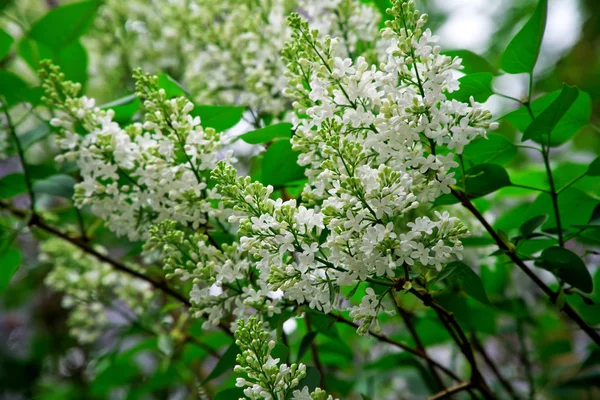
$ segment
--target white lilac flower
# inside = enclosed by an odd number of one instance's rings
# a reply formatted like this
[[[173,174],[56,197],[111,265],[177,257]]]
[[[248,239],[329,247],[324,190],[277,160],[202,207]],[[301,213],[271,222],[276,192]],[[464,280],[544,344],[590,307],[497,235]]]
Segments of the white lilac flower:
[[[374,53],[374,40],[377,36],[380,15],[377,9],[358,0],[261,0],[257,1],[237,0],[226,2],[219,0],[132,0],[125,2],[118,0],[107,0],[100,9],[95,28],[87,41],[89,46],[98,51],[91,52],[102,56],[92,59],[92,67],[100,82],[123,82],[128,80],[131,69],[138,67],[153,73],[166,72],[185,86],[197,102],[211,104],[237,104],[251,107],[258,115],[265,114],[278,115],[287,109],[289,100],[281,95],[286,86],[285,67],[279,54],[292,33],[285,18],[294,10],[307,17],[321,33],[344,38],[344,46],[340,48],[340,57],[354,57],[355,52]]]
[[[292,39],[286,44],[283,54],[288,66],[289,85],[285,92],[294,102],[296,113],[292,147],[300,153],[299,163],[307,167],[308,182],[303,193],[303,204],[299,206],[295,200],[282,201],[269,198],[274,188],[236,176],[236,170],[221,162],[212,173],[225,205],[235,210],[231,220],[239,221],[242,249],[250,253],[272,290],[282,289],[285,300],[299,303],[326,312],[342,308],[340,286],[355,286],[357,281],[382,282],[392,288],[398,278],[433,276],[453,259],[462,257],[461,238],[469,234],[463,224],[446,212],[431,212],[431,203],[454,184],[455,153],[461,153],[464,146],[494,127],[489,112],[473,101],[468,104],[447,100],[446,94],[458,88],[454,72],[460,68],[460,59],[443,56],[434,36],[423,27],[427,17],[414,10],[413,2],[396,0],[381,36],[389,42],[386,61],[376,66],[361,56],[354,58],[339,56],[340,39],[321,35],[297,14],[291,15]],[[368,288],[360,304],[351,309],[351,316],[360,323],[359,334],[377,328],[377,315],[381,307],[381,295]],[[275,221],[269,225],[257,222]]]
[[[331,396],[318,387],[311,393],[306,385],[300,390],[296,389],[306,374],[306,367],[303,363],[287,365],[277,358],[273,358],[271,354],[276,342],[270,339],[270,334],[265,329],[264,323],[252,316],[246,323],[243,319],[238,321],[238,327],[235,333],[236,344],[240,349],[241,353],[236,356],[237,364],[233,370],[238,374],[244,374],[236,379],[236,386],[245,388],[243,393],[250,399],[281,400],[290,398],[298,400],[334,400]]]
[[[80,170],[82,181],[75,186],[75,202],[78,207],[89,206],[93,214],[106,221],[108,227],[118,235],[134,240],[146,237],[148,228],[154,222],[170,219],[197,229],[207,223],[208,219],[219,214],[220,210],[211,207],[210,201],[216,195],[207,186],[208,173],[217,163],[217,151],[223,146],[219,134],[209,128],[203,129],[198,118],[190,115],[193,105],[184,97],[167,99],[164,90],[158,88],[157,78],[136,72],[137,94],[144,102],[145,115],[143,123],[136,123],[123,127],[113,121],[114,111],[96,108],[93,99],[78,96],[80,85],[64,81],[64,77],[56,67],[46,63],[41,72],[47,99],[63,113],[52,119],[52,125],[59,128],[58,144],[65,152],[57,157],[58,161],[75,161]],[[77,129],[85,131],[86,135],[79,135]]]

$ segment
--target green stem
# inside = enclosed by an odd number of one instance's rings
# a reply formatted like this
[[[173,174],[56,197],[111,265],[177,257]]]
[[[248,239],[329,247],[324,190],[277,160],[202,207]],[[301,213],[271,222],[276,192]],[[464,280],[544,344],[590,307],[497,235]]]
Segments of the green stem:
[[[500,93],[494,92],[494,94],[500,97],[508,99],[520,103],[518,104],[523,104],[525,103],[521,100],[517,98],[507,95]]]
[[[7,120],[7,124],[9,132],[15,144],[20,161],[22,165],[24,178],[26,185],[31,201],[31,211],[35,214],[35,194],[33,190],[32,182],[27,164],[25,160],[24,151],[22,147],[19,139],[11,119],[10,114],[6,105],[3,105],[3,111],[5,116]]]
[[[569,182],[564,186],[561,189],[557,190],[557,195],[560,194],[560,193],[586,176],[587,176],[587,173],[585,173],[575,178]]]
[[[511,185],[510,186],[518,188],[526,189],[536,191],[548,193],[551,193],[548,190],[534,187],[526,185],[511,183]]]
[[[564,247],[564,241],[559,209],[558,202],[558,194],[556,190],[549,159],[550,151],[550,132],[548,132],[548,139],[547,148],[544,144],[542,139],[542,156],[544,163],[550,186],[550,194],[552,201],[558,233],[559,246]],[[531,107],[531,101],[533,82],[533,76],[530,72],[529,88],[528,91],[528,101],[524,104],[533,122],[535,120],[535,116]]]

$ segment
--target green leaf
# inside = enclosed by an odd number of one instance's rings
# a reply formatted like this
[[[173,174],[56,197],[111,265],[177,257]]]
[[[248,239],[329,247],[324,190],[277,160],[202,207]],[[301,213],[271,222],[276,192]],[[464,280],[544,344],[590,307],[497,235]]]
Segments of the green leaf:
[[[102,105],[100,108],[105,109],[112,109],[115,114],[113,120],[117,122],[124,123],[130,121],[139,109],[141,104],[139,98],[134,94],[132,94]]]
[[[262,175],[261,180],[264,185],[285,186],[292,182],[304,179],[304,167],[297,165],[298,153],[293,151],[289,140],[280,140],[275,142],[269,147],[264,156],[262,164]]]
[[[239,388],[238,387],[234,388],[231,388],[223,390],[219,392],[215,395],[214,400],[227,400],[243,398],[245,397],[244,393],[243,388]]]
[[[587,224],[591,217],[598,201],[580,190],[572,187],[569,187],[560,193],[558,197],[558,204],[562,228],[567,229],[574,226]],[[552,199],[549,193],[541,193],[528,208],[527,212],[522,215],[523,221],[543,213],[548,215],[548,220],[543,226],[543,231],[557,227],[554,211]]]
[[[447,94],[448,99],[455,99],[461,102],[469,102],[471,95],[477,102],[484,102],[493,94],[492,85],[493,75],[488,72],[481,72],[464,76],[458,80],[460,84],[460,90]]]
[[[312,332],[308,332],[302,339],[301,343],[299,347],[298,356],[297,354],[296,362],[300,362],[302,358],[318,334],[317,330]]]
[[[306,376],[300,381],[299,386],[301,388],[305,386],[309,387],[309,391],[314,391],[320,385],[321,375],[317,368],[310,366],[306,366]]]
[[[566,142],[570,139],[582,128],[588,125],[592,111],[592,102],[589,94],[580,91],[579,95],[574,103],[553,129],[550,134],[550,146],[558,146]],[[526,132],[532,120],[526,107],[522,107],[502,117],[507,120],[521,132]],[[530,104],[534,115],[539,115],[557,99],[561,91],[556,91],[538,98]],[[534,137],[533,140],[539,143],[538,139]]]
[[[492,312],[489,307],[482,307],[478,301],[469,298],[458,296],[454,293],[445,293],[435,297],[437,302],[445,308],[454,314],[459,323],[463,326],[464,329],[491,334],[495,334],[496,328],[496,313]]]
[[[271,355],[274,359],[278,359],[282,362],[286,362],[284,361],[288,358],[289,352],[289,348],[283,344],[277,342],[272,350]]]
[[[503,53],[501,60],[501,68],[506,72],[510,74],[527,73],[532,72],[538,59],[546,23],[547,11],[547,0],[539,0],[538,4],[532,16],[511,41]]]
[[[600,176],[600,157],[597,157],[590,165],[588,169],[586,174],[590,176]]]
[[[550,247],[543,251],[539,259],[535,261],[536,266],[540,267],[549,271],[562,280],[576,288],[588,293],[593,292],[593,281],[591,275],[586,266],[581,258],[571,251],[561,247]]]
[[[11,106],[20,102],[29,102],[36,105],[38,101],[35,97],[35,94],[29,86],[18,76],[8,71],[0,69],[0,95],[5,99],[7,106]]]
[[[21,265],[22,259],[21,252],[17,249],[13,247],[9,247],[0,254],[0,293],[1,295],[8,286],[10,281],[20,265]]]
[[[459,261],[455,261],[447,265],[445,268],[450,270],[449,277],[455,279],[459,284],[462,290],[475,299],[484,304],[490,304],[481,279],[472,269],[465,264]]]
[[[85,33],[92,23],[99,4],[96,0],[74,3],[55,8],[51,10],[35,23],[30,30],[28,36],[33,39],[50,47],[51,49],[58,50],[76,41],[81,35]]]
[[[480,164],[467,170],[465,174],[466,178],[467,194],[471,197],[475,198],[484,196],[511,184],[508,174],[502,166],[495,164]]]
[[[87,73],[88,59],[86,50],[79,41],[75,41],[66,46],[57,49],[53,49],[42,43],[25,36],[18,44],[18,50],[19,54],[35,73],[39,68],[40,61],[47,59],[51,60],[60,67],[67,80],[78,82],[85,86],[87,79]]]
[[[34,144],[47,137],[51,132],[50,128],[48,124],[44,122],[45,123],[41,123],[32,129],[28,131],[22,135],[20,135],[19,139],[24,150],[26,150]]]
[[[543,225],[548,219],[548,214],[536,216],[526,221],[526,222],[521,225],[520,230],[522,235],[526,237],[533,233],[536,229]]]
[[[452,57],[460,57],[462,60],[462,66],[464,67],[461,71],[468,75],[468,74],[483,73],[490,73],[494,75],[498,75],[498,69],[490,64],[485,58],[468,50],[451,50],[449,51],[444,51],[443,54]]]
[[[523,141],[536,138],[538,142],[549,144],[548,138],[552,131],[564,116],[574,103],[579,95],[579,91],[576,87],[572,87],[565,84],[562,89],[559,95],[541,114],[537,116],[529,126],[523,135],[522,140]]]
[[[1,29],[0,30],[0,60],[4,59],[8,54],[9,53],[13,43],[14,43],[14,40],[11,35],[8,34],[5,30]]]
[[[509,140],[501,134],[493,133],[489,133],[487,138],[479,138],[467,145],[464,150],[463,156],[474,165],[478,164],[489,163],[504,165],[511,161],[517,153],[517,147]]]
[[[53,196],[62,197],[69,199],[73,198],[74,190],[74,186],[76,183],[75,179],[70,175],[58,174],[43,180],[35,182],[33,185],[34,192],[42,194],[48,194]]]
[[[292,133],[292,124],[288,123],[280,123],[278,124],[272,125],[240,135],[238,138],[250,144],[260,144],[270,142],[275,139],[284,138],[290,138]]]
[[[170,98],[183,96],[187,96],[185,91],[183,87],[173,78],[167,74],[163,73],[158,74],[158,86],[166,91],[166,98]]]
[[[27,187],[23,173],[13,173],[0,178],[0,199],[9,199],[16,196],[27,192]]]
[[[203,384],[220,376],[226,372],[232,370],[236,363],[236,357],[240,350],[238,346],[234,342],[226,351],[221,357],[216,365],[209,375],[205,379],[202,383]]]
[[[194,116],[199,116],[201,119],[201,123],[204,128],[210,127],[214,129],[218,132],[224,131],[234,126],[241,120],[245,107],[231,106],[218,106],[198,105],[200,106],[195,106],[191,113]]]

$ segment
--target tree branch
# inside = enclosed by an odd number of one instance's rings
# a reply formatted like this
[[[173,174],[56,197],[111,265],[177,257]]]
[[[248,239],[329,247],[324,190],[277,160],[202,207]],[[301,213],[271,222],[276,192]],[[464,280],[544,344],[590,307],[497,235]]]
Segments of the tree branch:
[[[424,305],[433,308],[436,313],[452,337],[471,366],[471,378],[472,387],[477,389],[483,395],[485,399],[494,399],[496,398],[489,388],[483,376],[479,370],[470,342],[463,330],[454,317],[453,313],[445,309],[436,302],[431,294],[427,293],[422,293],[414,288],[410,288],[409,292],[414,295],[422,301]]]
[[[461,380],[456,374],[449,369],[439,363],[420,350],[412,348],[404,343],[391,339],[384,335],[373,332],[369,332],[369,335],[382,342],[390,344],[418,357],[423,359],[456,381],[460,382]],[[353,327],[353,328],[357,329],[359,325],[347,319],[340,314],[332,313],[332,315],[337,321]]]
[[[498,246],[544,293],[550,297],[550,301],[555,304],[558,295],[543,282],[519,257],[512,246],[505,242],[477,209],[464,193],[451,189],[453,195],[461,201],[462,205],[466,208],[477,218],[494,240]],[[600,334],[593,329],[566,301],[562,311],[572,320],[600,347]]]
[[[413,315],[398,304],[394,295],[391,291],[390,293],[392,300],[393,304],[404,322],[412,337],[415,342],[416,348],[424,354],[428,356],[424,345],[416,330],[412,320]],[[433,377],[438,387],[438,390],[442,390],[446,388],[441,378],[436,369],[434,364],[432,364],[430,359],[426,359],[426,361]]]
[[[474,332],[471,335],[472,340],[471,342],[476,350],[482,357],[486,364],[492,372],[509,395],[513,400],[519,400],[519,398],[509,382],[502,375],[492,359],[490,358],[485,349],[481,343],[478,339]]]
[[[42,230],[70,243],[101,261],[107,263],[117,270],[149,283],[154,287],[178,301],[188,308],[191,307],[191,303],[184,295],[172,288],[164,281],[157,280],[137,271],[118,261],[113,259],[106,255],[99,252],[93,248],[87,243],[77,238],[74,238],[44,222],[38,214],[33,214],[29,222],[29,226],[35,226]],[[25,211],[15,208],[6,202],[0,201],[0,208],[8,211],[19,218],[24,218],[28,215]],[[222,322],[218,327],[229,335],[234,336],[231,332]]]
[[[23,169],[23,174],[28,193],[30,197],[31,204],[30,206],[32,212],[35,212],[35,194],[33,190],[32,182],[28,167],[25,160],[24,151],[22,147],[14,126],[12,122],[8,108],[5,103],[2,108],[5,116],[7,120],[7,126],[11,136],[15,144],[16,149]]]
[[[459,384],[449,388],[441,391],[435,395],[428,398],[428,400],[437,400],[445,398],[457,393],[458,393],[464,390],[468,390],[469,388],[473,386],[472,383],[467,381],[468,382],[463,382]]]

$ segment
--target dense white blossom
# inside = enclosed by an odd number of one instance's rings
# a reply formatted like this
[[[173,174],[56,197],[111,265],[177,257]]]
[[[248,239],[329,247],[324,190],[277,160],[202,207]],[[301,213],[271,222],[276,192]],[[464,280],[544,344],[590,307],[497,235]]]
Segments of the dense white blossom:
[[[232,167],[220,162],[213,174],[226,206],[236,210],[230,221],[240,221],[241,248],[254,256],[261,272],[268,272],[271,288],[283,290],[285,299],[326,312],[341,307],[340,286],[354,286],[358,280],[393,287],[400,278],[407,282],[418,276],[433,276],[452,260],[463,256],[461,238],[468,234],[463,224],[446,211],[431,210],[432,202],[456,183],[452,169],[459,165],[453,159],[473,139],[482,136],[492,127],[491,114],[471,99],[470,105],[447,99],[445,94],[458,88],[454,72],[460,68],[460,59],[444,56],[429,30],[422,30],[427,17],[414,10],[412,2],[396,2],[382,35],[389,43],[387,61],[374,66],[361,56],[353,59],[336,56],[340,39],[321,36],[295,13],[289,19],[294,31],[283,53],[288,63],[290,88],[285,93],[294,99],[296,132],[292,139],[293,148],[300,152],[299,163],[307,167],[308,182],[303,193],[304,205],[292,200],[271,199],[273,188],[237,176]],[[370,288],[359,306],[352,309],[352,317],[361,324],[360,334],[376,327],[381,297]]]
[[[265,280],[267,273],[257,273],[255,264],[247,257],[247,253],[240,249],[239,243],[227,244],[220,244],[206,234],[189,234],[178,228],[174,221],[166,221],[150,228],[150,237],[145,247],[146,252],[158,251],[169,279],[178,278],[182,281],[191,281],[190,299],[195,316],[206,318],[205,326],[218,325],[232,315],[237,319],[258,312],[268,317],[281,313],[278,297],[273,293]]]
[[[58,146],[65,152],[56,157],[58,161],[75,161],[80,170],[82,181],[75,186],[75,200],[77,207],[90,206],[93,213],[107,222],[109,228],[117,234],[133,240],[146,237],[149,225],[155,222],[170,219],[197,228],[207,223],[210,217],[218,214],[220,209],[211,207],[210,201],[215,195],[205,182],[209,172],[216,165],[218,153],[223,144],[218,133],[211,128],[203,129],[199,117],[191,115],[193,104],[183,97],[168,99],[164,90],[158,88],[156,77],[137,74],[137,94],[144,102],[145,115],[143,123],[137,122],[125,127],[113,121],[114,111],[97,108],[94,99],[78,96],[80,85],[64,81],[63,75],[53,66],[46,64],[43,74],[46,97],[64,112],[50,121],[52,126],[59,128]],[[224,158],[229,159],[232,153],[225,153]]]
[[[264,330],[264,324],[253,316],[246,322],[242,320],[238,321],[238,328],[235,333],[236,344],[241,350],[236,359],[238,364],[234,369],[236,373],[245,375],[236,379],[236,386],[245,388],[244,393],[249,399],[282,400],[290,398],[296,400],[334,400],[331,396],[318,387],[311,393],[305,385],[301,390],[295,389],[300,384],[300,380],[306,376],[306,367],[303,363],[289,365],[281,362],[280,358],[273,358],[272,352],[276,344],[270,337],[269,333]]]
[[[291,32],[286,20],[290,12],[297,11],[308,18],[322,33],[345,38],[345,45],[339,54],[347,56],[358,51],[363,53],[372,51],[380,17],[376,8],[356,0],[261,0],[257,1],[241,0],[226,2],[215,0],[135,0],[129,1],[109,0],[101,7],[96,25],[96,34],[87,42],[104,56],[93,63],[100,77],[108,73],[115,82],[125,82],[135,66],[151,72],[165,72],[182,82],[198,102],[211,104],[220,103],[250,106],[259,115],[278,115],[287,108],[288,101],[281,94],[287,83],[285,76],[285,65],[281,60],[280,53]]]

